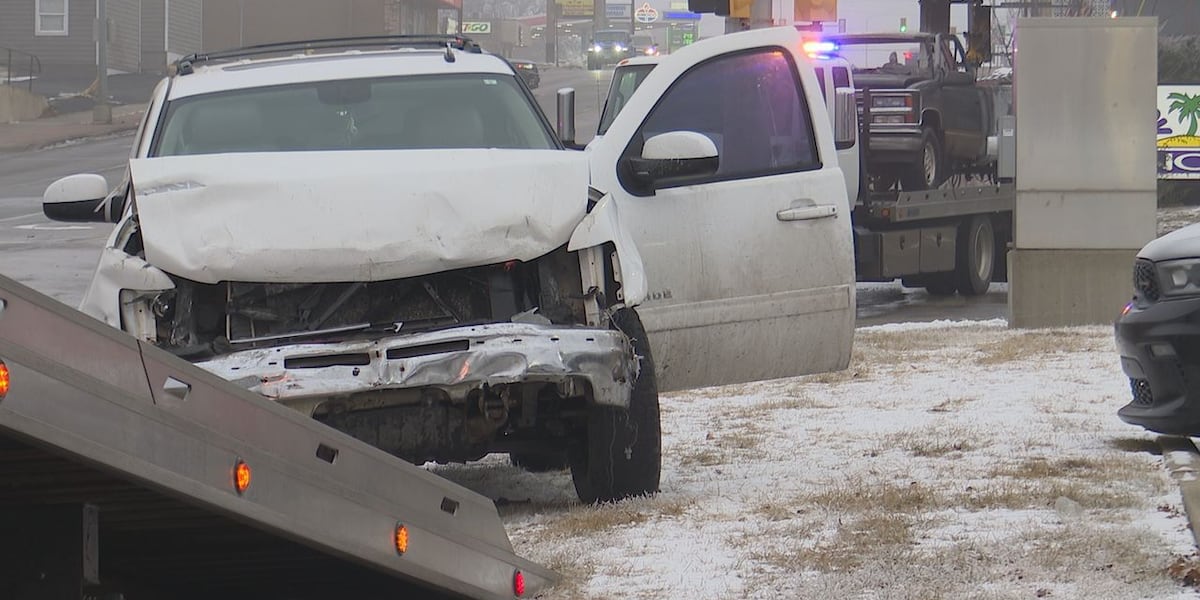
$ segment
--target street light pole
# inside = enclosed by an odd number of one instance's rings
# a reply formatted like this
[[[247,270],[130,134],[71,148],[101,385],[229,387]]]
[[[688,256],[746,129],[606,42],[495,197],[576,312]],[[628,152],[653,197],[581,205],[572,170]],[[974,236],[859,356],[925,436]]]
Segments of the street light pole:
[[[93,111],[93,121],[97,123],[103,123],[107,124],[112,122],[112,109],[108,102],[107,59],[108,25],[106,7],[106,0],[97,0],[97,12],[96,31],[98,56],[97,65],[97,73],[98,87],[96,100]]]

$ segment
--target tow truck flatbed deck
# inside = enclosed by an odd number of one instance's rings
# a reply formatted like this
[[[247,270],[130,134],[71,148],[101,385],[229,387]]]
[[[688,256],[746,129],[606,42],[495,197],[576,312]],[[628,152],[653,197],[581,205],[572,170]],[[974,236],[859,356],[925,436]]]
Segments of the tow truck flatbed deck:
[[[86,316],[9,279],[0,276],[0,358],[7,367],[8,389],[0,400],[0,598],[80,598],[83,591],[129,600],[173,598],[271,599],[423,597],[513,598],[520,578],[527,596],[554,582],[555,573],[515,555],[492,501],[235,385]],[[398,525],[404,525],[407,547],[401,554],[396,537]],[[246,465],[238,482],[237,465]]]
[[[1013,211],[1015,203],[1015,189],[1013,184],[1005,184],[951,187],[920,191],[871,193],[857,209],[862,217],[889,223],[903,223],[941,218],[958,217],[964,215]]]

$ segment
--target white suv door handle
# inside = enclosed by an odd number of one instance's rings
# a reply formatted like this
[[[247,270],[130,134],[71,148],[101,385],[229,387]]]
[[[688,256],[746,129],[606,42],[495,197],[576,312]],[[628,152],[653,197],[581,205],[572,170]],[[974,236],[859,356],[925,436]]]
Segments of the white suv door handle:
[[[776,212],[778,220],[784,221],[812,220],[832,217],[837,214],[837,207],[832,205],[818,205],[814,206],[810,206],[791,208]]]

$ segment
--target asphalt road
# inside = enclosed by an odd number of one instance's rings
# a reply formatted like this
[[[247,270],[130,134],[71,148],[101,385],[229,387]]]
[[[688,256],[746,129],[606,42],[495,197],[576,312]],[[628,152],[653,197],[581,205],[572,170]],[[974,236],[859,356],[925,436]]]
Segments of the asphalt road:
[[[58,178],[75,173],[100,173],[115,185],[121,177],[132,140],[130,135],[23,153],[0,153],[0,274],[16,279],[71,306],[79,305],[101,249],[113,226],[104,224],[55,223],[45,219],[40,210],[41,195],[47,185]],[[988,294],[975,298],[929,296],[922,290],[908,289],[896,284],[859,284],[858,289],[858,325],[863,326],[890,322],[1004,318],[1007,314],[1007,285],[994,285]],[[576,89],[577,111],[577,142],[586,143],[594,134],[612,70],[550,69],[543,71],[541,85],[533,92],[553,123],[556,117],[556,91],[567,86]]]

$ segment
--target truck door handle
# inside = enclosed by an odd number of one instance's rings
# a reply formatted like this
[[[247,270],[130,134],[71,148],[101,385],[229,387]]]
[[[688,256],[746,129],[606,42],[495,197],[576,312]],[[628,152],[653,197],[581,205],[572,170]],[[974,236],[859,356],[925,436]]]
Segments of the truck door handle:
[[[781,221],[789,221],[810,220],[834,217],[837,213],[837,207],[832,205],[817,205],[815,206],[808,206],[791,208],[783,210],[777,212],[777,218]]]

